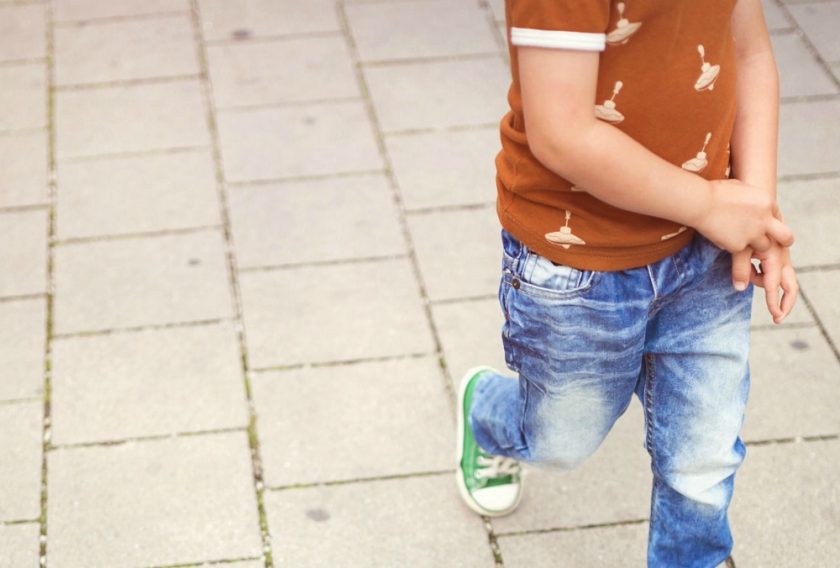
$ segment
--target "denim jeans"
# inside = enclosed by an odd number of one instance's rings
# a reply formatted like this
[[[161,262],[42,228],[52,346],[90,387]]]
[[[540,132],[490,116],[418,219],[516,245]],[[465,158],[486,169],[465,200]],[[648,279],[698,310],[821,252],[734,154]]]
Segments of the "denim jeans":
[[[636,394],[644,407],[646,448],[650,455],[653,474],[648,551],[648,567],[713,568],[727,559],[733,544],[727,516],[736,471],[746,455],[740,434],[749,387],[748,357],[752,286],[739,293],[731,283],[731,256],[698,233],[689,244],[676,253],[647,266],[615,271],[582,270],[555,264],[530,250],[503,228],[502,233],[503,257],[499,299],[505,318],[502,333],[506,362],[519,380],[492,373],[483,374],[477,382],[469,419],[477,443],[489,454],[506,456],[545,467],[571,469],[593,454]]]

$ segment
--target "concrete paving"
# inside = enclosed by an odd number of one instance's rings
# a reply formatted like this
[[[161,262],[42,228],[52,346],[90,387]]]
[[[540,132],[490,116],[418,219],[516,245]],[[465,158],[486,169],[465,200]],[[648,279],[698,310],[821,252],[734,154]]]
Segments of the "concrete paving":
[[[495,209],[494,160],[509,78],[501,0],[0,0],[0,432],[0,568],[86,568],[204,566],[643,567],[651,482],[638,404],[634,404],[593,458],[568,475],[530,467],[521,509],[504,519],[481,519],[462,505],[453,483],[453,386],[466,368],[481,363],[504,368],[497,291],[501,250]],[[781,123],[779,201],[798,238],[793,254],[803,295],[785,324],[773,326],[759,294],[753,309],[752,392],[743,436],[749,447],[731,512],[737,567],[837,566],[840,561],[840,317],[840,237],[836,221],[840,196],[840,0],[764,2],[781,74]]]

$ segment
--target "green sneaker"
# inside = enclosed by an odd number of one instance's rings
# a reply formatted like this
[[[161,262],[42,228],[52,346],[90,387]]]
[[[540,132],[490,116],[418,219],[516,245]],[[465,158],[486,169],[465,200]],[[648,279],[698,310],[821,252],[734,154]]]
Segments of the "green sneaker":
[[[522,475],[519,462],[512,458],[501,456],[491,456],[479,447],[474,438],[468,420],[474,387],[479,376],[486,371],[497,372],[492,368],[484,366],[470,369],[462,378],[458,392],[457,427],[456,479],[460,494],[470,508],[481,515],[500,516],[508,514],[515,510],[522,496]]]

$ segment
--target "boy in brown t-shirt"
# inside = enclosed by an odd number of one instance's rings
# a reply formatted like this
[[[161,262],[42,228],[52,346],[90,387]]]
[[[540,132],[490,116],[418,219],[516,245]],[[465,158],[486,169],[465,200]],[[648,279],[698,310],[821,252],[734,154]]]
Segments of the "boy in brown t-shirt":
[[[778,79],[760,0],[712,0],[708,2],[637,0],[507,0],[506,17],[511,59],[510,110],[501,121],[502,150],[497,157],[497,213],[502,224],[503,268],[499,297],[505,318],[502,334],[507,365],[519,375],[515,381],[486,366],[470,369],[460,383],[458,410],[458,486],[468,506],[484,515],[511,513],[521,498],[522,480],[518,461],[562,468],[573,468],[595,450],[636,393],[645,408],[646,445],[654,472],[648,554],[648,566],[714,567],[728,558],[733,544],[726,516],[736,472],[746,453],[739,436],[749,385],[748,347],[752,284],[764,287],[768,308],[778,324],[793,306],[798,288],[787,250],[794,238],[782,221],[775,199]],[[762,273],[753,273],[751,259],[758,259]]]

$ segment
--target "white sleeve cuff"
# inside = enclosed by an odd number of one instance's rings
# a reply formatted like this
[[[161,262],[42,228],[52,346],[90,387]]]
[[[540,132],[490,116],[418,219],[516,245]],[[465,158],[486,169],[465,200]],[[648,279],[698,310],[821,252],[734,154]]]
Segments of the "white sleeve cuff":
[[[606,46],[606,34],[602,33],[578,32],[511,27],[511,44],[518,46],[570,49],[593,51],[603,51]]]

